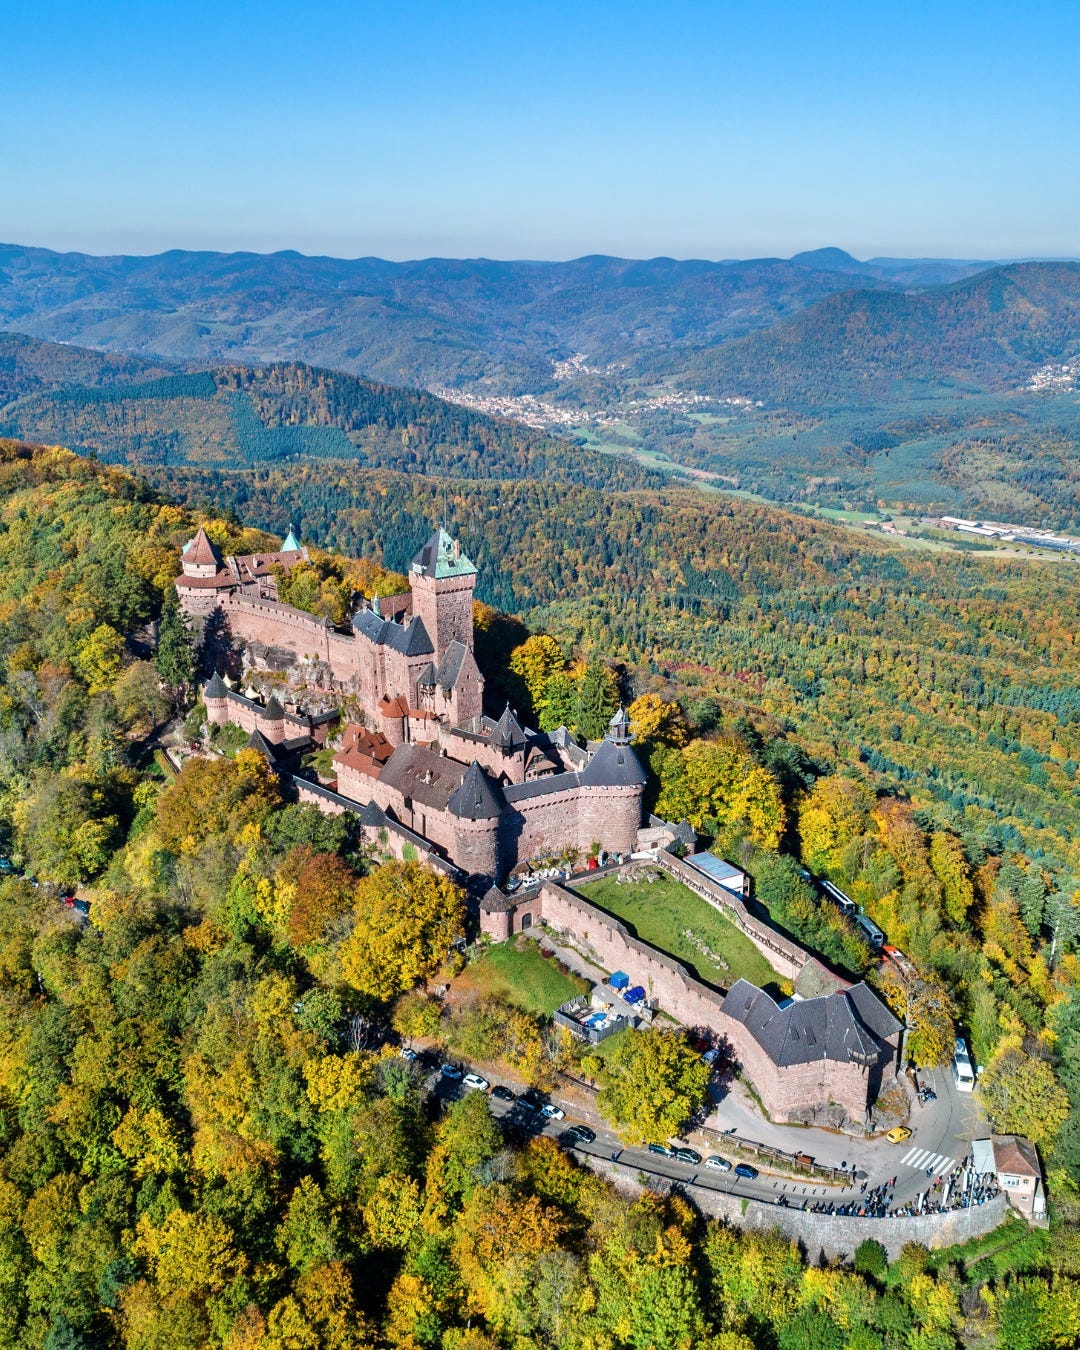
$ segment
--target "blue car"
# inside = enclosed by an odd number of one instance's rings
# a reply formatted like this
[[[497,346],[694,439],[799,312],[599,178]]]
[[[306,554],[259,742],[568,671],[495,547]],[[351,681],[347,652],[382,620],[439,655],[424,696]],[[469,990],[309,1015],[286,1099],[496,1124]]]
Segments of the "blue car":
[[[740,1163],[735,1166],[734,1171],[735,1175],[741,1178],[751,1180],[756,1179],[759,1175],[758,1170],[749,1164]]]

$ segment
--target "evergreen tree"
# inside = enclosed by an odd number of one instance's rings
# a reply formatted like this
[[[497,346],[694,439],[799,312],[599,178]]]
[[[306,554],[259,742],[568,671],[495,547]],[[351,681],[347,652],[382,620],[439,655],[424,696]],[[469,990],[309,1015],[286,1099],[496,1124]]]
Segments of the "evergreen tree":
[[[597,740],[604,736],[611,718],[618,707],[618,690],[614,675],[602,661],[594,660],[588,663],[579,681],[577,693],[576,726],[581,735],[591,740]]]
[[[175,592],[170,592],[166,598],[160,623],[158,645],[155,655],[156,668],[175,705],[182,706],[186,701],[195,676],[196,664],[195,640],[188,617],[181,611]]]
[[[576,690],[573,682],[565,671],[560,671],[551,676],[546,685],[539,715],[539,725],[541,730],[551,732],[562,726],[572,729],[576,726],[577,708]]]

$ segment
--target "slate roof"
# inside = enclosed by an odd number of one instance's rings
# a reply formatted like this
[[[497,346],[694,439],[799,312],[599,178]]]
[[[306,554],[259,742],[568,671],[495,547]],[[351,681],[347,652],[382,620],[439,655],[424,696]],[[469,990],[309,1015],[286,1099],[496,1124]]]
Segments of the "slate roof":
[[[567,772],[529,780],[525,782],[507,784],[502,790],[506,800],[511,805],[523,800],[527,800],[554,793],[564,792],[581,785],[582,775],[576,772]]]
[[[465,645],[459,639],[451,639],[435,672],[435,683],[444,690],[449,691],[454,688],[460,675],[467,652]],[[413,623],[421,623],[418,618]]]
[[[434,653],[434,648],[421,618],[415,615],[406,626],[382,618],[371,609],[363,608],[354,615],[352,625],[355,632],[363,636],[376,645],[384,645],[406,656],[429,655]]]
[[[220,674],[216,670],[211,678],[204,687],[203,694],[205,698],[219,699],[227,697],[229,692]]]
[[[263,710],[263,716],[270,720],[282,720],[285,716],[285,710],[275,694],[272,693]]]
[[[508,912],[514,909],[517,902],[505,893],[497,885],[492,885],[480,899],[479,906],[481,910],[489,913]]]
[[[609,729],[616,731],[628,731],[630,726],[630,719],[628,714],[620,703],[618,710],[609,722]]]
[[[605,739],[600,744],[580,775],[582,786],[601,786],[622,787],[645,785],[646,774],[630,746],[618,745]]]
[[[201,565],[205,566],[214,565],[219,568],[222,566],[222,557],[219,551],[206,534],[204,528],[200,527],[193,538],[186,547],[182,555],[182,561],[195,565]]]
[[[884,1040],[900,1032],[903,1024],[896,1018],[883,1001],[876,996],[865,982],[859,981],[848,989],[847,996],[855,1006],[858,1017],[873,1033]]]
[[[447,532],[440,528],[433,533],[414,558],[411,566],[413,570],[438,579],[444,579],[456,576],[476,574],[477,569]]]
[[[472,820],[497,818],[505,807],[505,799],[498,788],[477,762],[473,760],[458,786],[449,798],[449,809],[452,814]]]
[[[444,810],[461,781],[462,763],[441,755],[427,747],[411,743],[398,745],[382,769],[380,781],[409,798],[431,809]]]
[[[509,747],[523,744],[525,740],[525,735],[521,726],[507,703],[505,710],[491,731],[490,736],[491,742],[502,747]]]
[[[765,991],[740,978],[724,998],[723,1011],[745,1026],[775,1066],[782,1067],[825,1059],[841,1062],[873,1063],[882,1051],[882,1040],[860,1019],[852,989],[823,997],[794,1001],[781,1008]]]
[[[260,731],[256,728],[249,736],[243,748],[256,750],[272,763],[276,758],[275,748],[269,743]]]

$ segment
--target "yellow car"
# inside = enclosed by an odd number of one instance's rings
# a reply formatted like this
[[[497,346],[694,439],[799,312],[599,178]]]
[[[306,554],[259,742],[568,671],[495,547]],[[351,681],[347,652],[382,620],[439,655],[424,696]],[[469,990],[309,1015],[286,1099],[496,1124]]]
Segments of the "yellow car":
[[[886,1135],[886,1138],[890,1143],[897,1144],[904,1142],[912,1136],[912,1129],[902,1126],[898,1126],[889,1130]]]

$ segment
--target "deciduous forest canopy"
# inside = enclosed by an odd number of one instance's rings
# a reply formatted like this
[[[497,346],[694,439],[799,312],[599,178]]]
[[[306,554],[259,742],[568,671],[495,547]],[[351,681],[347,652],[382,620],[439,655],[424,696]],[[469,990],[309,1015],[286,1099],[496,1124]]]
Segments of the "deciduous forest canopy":
[[[0,850],[31,878],[90,887],[88,926],[46,889],[14,876],[0,885],[0,1340],[19,1347],[473,1347],[714,1347],[948,1347],[982,1337],[999,1347],[1069,1345],[1080,1332],[1080,972],[1076,895],[1077,744],[1075,598],[1060,568],[914,555],[774,510],[667,489],[607,491],[576,483],[442,481],[335,465],[170,475],[186,506],[122,472],[60,450],[0,442]],[[910,1021],[916,1062],[940,1063],[961,1021],[988,1073],[987,1104],[1000,1128],[1033,1134],[1049,1167],[1053,1231],[1003,1235],[994,1254],[956,1266],[911,1247],[892,1268],[870,1244],[849,1267],[809,1264],[789,1242],[702,1222],[681,1198],[623,1199],[544,1140],[508,1148],[478,1093],[431,1119],[409,1064],[368,1038],[383,1023],[504,1064],[536,1083],[559,1069],[541,1016],[498,999],[449,1012],[414,989],[442,967],[463,915],[459,889],[415,863],[382,863],[357,851],[346,822],[289,803],[258,754],[195,761],[168,783],[146,738],[185,698],[185,631],[168,603],[180,548],[199,522],[229,552],[270,544],[255,528],[301,506],[307,536],[398,567],[426,534],[439,501],[490,589],[479,612],[481,656],[532,712],[562,701],[570,716],[591,717],[622,685],[654,784],[751,872],[773,917],[840,967],[865,961],[865,949],[804,888],[796,859],[844,884],[912,957],[918,985],[881,991]],[[623,1053],[609,1071],[604,1099],[615,1116],[633,1109],[634,1056]],[[352,575],[331,555],[314,554],[314,574]],[[164,635],[154,670],[150,625],[160,620]],[[757,784],[750,803],[731,786]]]

